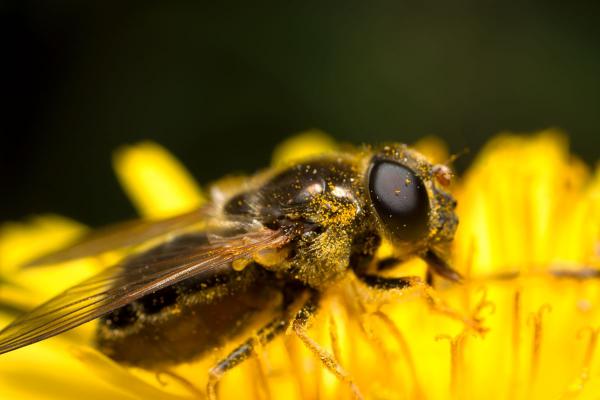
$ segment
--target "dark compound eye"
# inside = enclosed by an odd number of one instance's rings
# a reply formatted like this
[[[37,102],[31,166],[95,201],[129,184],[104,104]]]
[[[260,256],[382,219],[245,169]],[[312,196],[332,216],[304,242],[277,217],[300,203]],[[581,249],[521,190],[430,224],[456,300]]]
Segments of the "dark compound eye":
[[[427,191],[421,179],[410,169],[395,162],[384,160],[373,160],[368,179],[369,190],[371,199],[380,218],[390,232],[398,239],[406,241],[417,240],[425,236],[427,232],[429,217],[429,200]]]

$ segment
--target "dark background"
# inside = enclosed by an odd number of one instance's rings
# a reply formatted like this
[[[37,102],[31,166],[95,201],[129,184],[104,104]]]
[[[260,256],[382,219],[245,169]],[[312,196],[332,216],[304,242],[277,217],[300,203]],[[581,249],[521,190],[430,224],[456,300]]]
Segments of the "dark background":
[[[600,31],[598,2],[520,2],[515,7],[499,1],[441,1],[376,3],[362,0],[335,2],[242,2],[222,4],[197,2],[55,1],[0,1],[0,93],[4,101],[0,113],[0,220],[20,219],[34,213],[57,212],[95,226],[135,215],[134,211],[119,188],[110,166],[110,153],[119,145],[145,139],[157,140],[175,153],[202,183],[233,171],[251,171],[268,163],[272,147],[285,136],[316,126],[342,140],[360,143],[387,140],[410,142],[433,133],[445,139],[455,152],[469,146],[472,154],[460,160],[462,169],[481,145],[499,130],[528,131],[557,126],[570,134],[572,149],[590,163],[597,161],[600,135]]]

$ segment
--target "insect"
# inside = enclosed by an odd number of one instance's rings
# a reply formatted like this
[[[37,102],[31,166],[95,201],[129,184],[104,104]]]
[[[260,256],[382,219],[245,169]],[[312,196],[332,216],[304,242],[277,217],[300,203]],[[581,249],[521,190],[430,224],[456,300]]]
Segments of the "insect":
[[[50,337],[95,319],[99,319],[95,343],[101,351],[120,363],[151,369],[193,360],[245,331],[261,315],[271,319],[210,370],[207,391],[209,398],[215,398],[218,381],[225,372],[247,359],[257,344],[264,345],[289,328],[322,357],[328,356],[306,337],[306,326],[327,289],[348,274],[353,274],[366,285],[379,290],[402,289],[416,284],[414,277],[386,278],[377,273],[390,263],[376,261],[374,255],[384,238],[393,245],[395,260],[417,256],[426,261],[430,272],[457,282],[461,277],[443,259],[443,249],[452,240],[458,222],[455,212],[456,202],[447,190],[451,175],[447,166],[430,164],[420,153],[402,144],[390,144],[377,147],[363,147],[326,155],[261,172],[233,183],[216,183],[212,188],[209,204],[195,211],[157,221],[135,221],[96,231],[65,249],[37,260],[33,264],[48,264],[95,255],[114,249],[130,249],[129,255],[115,265],[69,289],[14,321],[0,332],[0,353],[5,353]]]

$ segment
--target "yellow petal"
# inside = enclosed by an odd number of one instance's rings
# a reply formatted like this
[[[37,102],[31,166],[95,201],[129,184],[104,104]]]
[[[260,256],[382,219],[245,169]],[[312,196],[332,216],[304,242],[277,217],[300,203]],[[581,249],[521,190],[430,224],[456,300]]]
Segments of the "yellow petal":
[[[7,223],[0,227],[0,274],[4,276],[7,283],[0,289],[0,302],[19,308],[28,309],[40,303],[97,272],[103,265],[100,259],[91,258],[73,261],[57,265],[28,268],[21,268],[22,264],[32,260],[51,251],[57,250],[69,243],[87,231],[86,227],[76,222],[63,217],[52,215],[33,217],[30,222],[16,223]]]
[[[449,155],[448,148],[445,142],[438,137],[434,136],[428,136],[419,140],[411,146],[416,150],[423,154],[431,163],[437,164],[446,163],[449,159]]]
[[[116,152],[113,159],[113,165],[119,180],[125,191],[138,210],[141,215],[150,218],[161,218],[179,214],[199,207],[205,200],[200,190],[190,173],[166,150],[154,142],[143,142],[136,145],[123,147]]]
[[[532,138],[510,135],[503,135],[493,140],[486,146],[465,178],[457,194],[460,223],[454,244],[455,250],[455,263],[463,266],[470,263],[478,268],[476,272],[481,275],[513,271],[530,271],[557,262],[565,227],[577,214],[577,202],[582,197],[583,189],[590,176],[585,166],[570,156],[564,136],[554,131],[546,131]]]
[[[106,399],[129,400],[136,398],[130,395],[125,395],[120,388],[105,383],[89,369],[73,357],[70,357],[65,345],[58,345],[56,338],[45,342],[36,344],[1,356],[0,363],[0,395],[2,399],[21,400],[60,400],[71,399],[102,400]]]
[[[83,367],[88,369],[87,373],[104,381],[109,385],[120,390],[124,394],[136,398],[164,400],[176,400],[189,399],[191,396],[179,396],[160,390],[157,386],[156,378],[154,378],[154,384],[150,384],[131,373],[131,371],[120,365],[92,348],[82,346],[71,348],[72,354],[83,363]]]
[[[10,274],[23,264],[34,259],[64,246],[83,234],[88,228],[72,220],[55,215],[45,215],[31,218],[30,221],[19,223],[6,223],[0,226],[0,274]]]
[[[310,130],[292,137],[279,144],[274,150],[272,158],[272,164],[276,166],[284,165],[288,163],[305,159],[315,156],[335,151],[338,147],[333,139],[321,131],[317,130]]]

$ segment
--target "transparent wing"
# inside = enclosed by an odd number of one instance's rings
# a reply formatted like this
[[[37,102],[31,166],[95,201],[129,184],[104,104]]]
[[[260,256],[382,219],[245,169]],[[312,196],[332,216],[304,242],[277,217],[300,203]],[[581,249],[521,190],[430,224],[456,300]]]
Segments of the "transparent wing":
[[[143,296],[191,277],[196,277],[212,273],[228,266],[230,262],[240,258],[246,258],[259,251],[270,248],[280,247],[291,240],[291,236],[282,230],[275,231],[264,228],[258,228],[253,231],[228,237],[217,238],[196,246],[178,246],[166,252],[161,252],[160,257],[147,257],[143,255],[124,261],[74,286],[26,314],[18,318],[0,332],[0,354],[11,351],[50,337],[102,316]]]
[[[180,232],[205,222],[210,216],[210,207],[203,208],[165,219],[152,221],[144,220],[135,220],[117,224],[95,230],[67,247],[36,259],[26,264],[25,267],[29,267],[57,263],[100,254],[109,251],[138,245],[166,234],[174,235]]]

